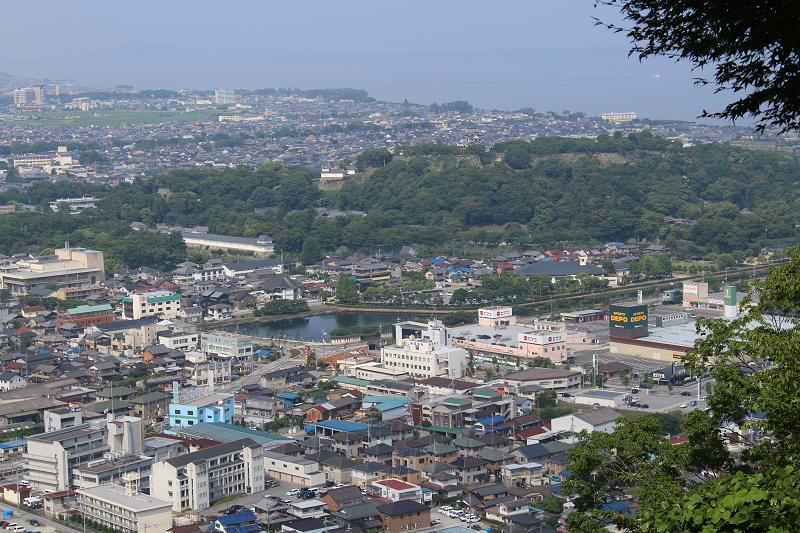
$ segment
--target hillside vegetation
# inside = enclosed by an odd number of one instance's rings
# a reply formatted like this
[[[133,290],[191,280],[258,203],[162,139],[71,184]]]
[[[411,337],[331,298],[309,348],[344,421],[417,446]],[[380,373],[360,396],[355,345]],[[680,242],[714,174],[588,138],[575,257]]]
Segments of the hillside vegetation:
[[[24,196],[14,189],[0,195],[0,202],[38,205],[43,214],[4,216],[0,253],[18,252],[27,243],[45,247],[60,246],[67,237],[88,246],[110,234],[116,243],[135,238],[123,226],[137,220],[149,225],[183,226],[204,225],[213,233],[251,237],[269,234],[284,251],[299,253],[310,238],[314,249],[362,251],[397,248],[408,243],[441,247],[444,243],[531,244],[543,249],[561,241],[600,242],[658,238],[672,245],[693,241],[694,245],[682,248],[684,255],[740,250],[756,256],[765,242],[793,238],[800,216],[800,166],[797,157],[782,152],[754,151],[729,146],[707,145],[686,148],[646,133],[627,136],[601,136],[598,140],[550,138],[500,143],[489,153],[476,146],[464,149],[439,143],[397,148],[394,155],[383,149],[361,154],[358,164],[377,167],[368,179],[348,179],[339,191],[319,191],[316,171],[269,162],[254,171],[248,168],[175,170],[155,177],[116,187],[83,185],[75,182],[37,183]],[[98,209],[68,218],[49,213],[48,200],[91,193],[101,199]],[[314,206],[365,211],[369,216],[348,215],[331,220],[315,217]],[[668,226],[664,216],[697,220],[694,226]],[[132,267],[140,261],[121,249],[120,260]],[[171,242],[169,256],[160,260],[174,262],[178,248]],[[489,232],[476,228],[485,225],[505,226],[502,231]],[[277,208],[260,216],[253,209],[268,206]],[[747,207],[753,214],[740,214]]]

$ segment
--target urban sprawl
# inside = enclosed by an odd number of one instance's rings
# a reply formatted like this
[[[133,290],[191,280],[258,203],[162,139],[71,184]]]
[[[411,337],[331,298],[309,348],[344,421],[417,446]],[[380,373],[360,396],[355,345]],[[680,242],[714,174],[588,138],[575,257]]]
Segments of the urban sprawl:
[[[560,490],[570,473],[571,453],[582,431],[613,433],[622,418],[650,413],[677,414],[706,408],[706,385],[683,364],[681,357],[695,346],[697,316],[734,318],[749,311],[736,285],[674,274],[667,244],[611,242],[602,246],[503,253],[482,259],[422,256],[411,243],[398,251],[342,257],[332,253],[311,264],[277,253],[271,234],[247,238],[213,234],[201,226],[158,228],[134,221],[133,230],[176,233],[193,249],[247,252],[253,259],[229,263],[220,258],[178,264],[164,271],[148,266],[106,272],[104,252],[66,244],[45,255],[21,253],[0,257],[0,346],[1,526],[25,532],[25,524],[108,532],[243,533],[266,530],[304,533],[445,532],[545,533],[564,529],[564,516],[574,510],[573,495]],[[367,150],[433,143],[467,146],[549,136],[590,138],[645,130],[687,145],[731,140],[749,148],[793,151],[790,145],[749,140],[750,129],[637,120],[634,112],[594,118],[571,112],[483,111],[462,102],[432,106],[378,102],[355,90],[332,95],[273,91],[143,91],[2,78],[5,105],[0,112],[1,192],[43,181],[67,180],[114,186],[179,168],[297,165],[319,171],[321,189],[355,174],[357,157]],[[274,308],[305,317],[323,313],[386,312],[378,332],[338,331],[307,339],[268,327]],[[643,263],[662,285],[600,305],[552,312],[553,289],[599,291],[627,285]],[[530,283],[523,292],[535,299],[535,313],[515,305],[516,293],[490,296],[475,289],[507,272]],[[94,197],[52,199],[50,210],[77,213],[96,206]],[[639,506],[632,492],[604,505],[617,514],[635,515]],[[151,123],[114,123],[115,113],[153,113]],[[745,441],[764,437],[741,422],[725,427]],[[317,216],[330,219],[364,212],[317,208]],[[339,308],[359,301],[384,305],[377,310]],[[419,312],[402,307],[411,303],[433,305]],[[3,214],[35,206],[0,206]],[[679,447],[687,437],[676,433],[670,441]],[[670,219],[667,224],[692,224],[692,220]],[[461,315],[455,321],[437,305]]]

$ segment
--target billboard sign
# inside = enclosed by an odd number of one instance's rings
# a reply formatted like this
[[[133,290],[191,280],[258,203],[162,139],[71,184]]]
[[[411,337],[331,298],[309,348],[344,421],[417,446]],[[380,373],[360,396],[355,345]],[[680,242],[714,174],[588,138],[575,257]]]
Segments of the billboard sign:
[[[684,283],[683,286],[683,290],[684,294],[692,294],[697,295],[698,293],[698,284]]]
[[[495,319],[505,317],[512,317],[512,311],[511,307],[494,307],[492,308],[485,308],[479,310],[479,316],[482,318]]]
[[[625,329],[632,329],[640,327],[646,327],[648,319],[648,309],[646,305],[624,306],[611,305],[609,309],[609,319],[611,327],[621,327]]]
[[[562,342],[566,342],[567,337],[567,333],[553,333],[549,332],[546,334],[540,334],[524,333],[518,334],[518,338],[519,342],[535,344],[540,345],[544,345]]]
[[[736,306],[738,302],[737,301],[737,288],[730,285],[723,288],[723,295],[724,305],[729,306]]]

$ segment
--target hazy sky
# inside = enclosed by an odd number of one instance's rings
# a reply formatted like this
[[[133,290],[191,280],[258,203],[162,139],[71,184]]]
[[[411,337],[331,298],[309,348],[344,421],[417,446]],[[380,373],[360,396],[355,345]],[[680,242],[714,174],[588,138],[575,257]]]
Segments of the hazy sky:
[[[130,84],[140,88],[194,89],[288,87],[312,88],[351,87],[364,89],[377,99],[427,104],[465,99],[479,108],[513,110],[528,106],[540,111],[584,111],[591,115],[612,111],[636,111],[640,117],[693,120],[703,109],[720,110],[725,102],[709,88],[695,87],[690,67],[661,58],[643,63],[629,57],[626,37],[595,25],[592,16],[618,22],[619,13],[608,7],[595,8],[592,0],[538,0],[507,2],[406,0],[401,2],[333,1],[276,2],[266,1],[83,1],[72,3],[41,0],[34,4],[19,2],[3,4],[4,20],[30,22],[4,24],[3,46],[0,50],[0,70],[17,76],[75,80],[75,84],[102,85]]]

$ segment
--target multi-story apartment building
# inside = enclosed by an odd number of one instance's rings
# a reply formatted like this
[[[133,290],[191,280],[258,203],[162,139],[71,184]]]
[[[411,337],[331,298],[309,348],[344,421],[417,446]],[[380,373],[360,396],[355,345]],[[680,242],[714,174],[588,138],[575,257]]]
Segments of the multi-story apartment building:
[[[123,306],[122,315],[124,319],[137,319],[158,316],[165,319],[171,319],[179,317],[181,310],[181,295],[165,290],[159,290],[157,291],[142,293],[138,293],[122,299]]]
[[[26,295],[31,288],[42,288],[50,281],[57,283],[62,287],[78,287],[88,283],[95,284],[105,280],[103,252],[90,250],[82,248],[65,248],[55,250],[55,255],[39,256],[0,266],[0,289],[9,289],[16,296]]]
[[[185,509],[207,509],[211,502],[235,493],[250,494],[264,490],[264,467],[263,448],[249,437],[168,459],[154,465],[151,492],[154,496],[173,502],[172,507],[175,512]]]
[[[125,533],[142,533],[167,532],[172,526],[172,503],[145,494],[133,493],[120,486],[111,484],[107,484],[94,487],[77,490],[77,501],[81,512],[87,518],[103,525],[107,528]]]
[[[622,122],[629,121],[633,120],[637,118],[636,112],[613,112],[601,114],[601,119],[605,121],[614,122]]]
[[[467,353],[464,349],[439,344],[429,339],[402,339],[397,345],[387,346],[381,350],[381,358],[382,364],[385,368],[396,369],[400,372],[407,372],[410,376],[418,378],[444,377],[454,379],[464,377],[467,367]]]
[[[214,100],[216,104],[231,104],[235,103],[235,92],[236,91],[222,88],[215,91],[215,100]]]
[[[213,354],[224,357],[234,357],[241,362],[251,362],[254,349],[253,340],[251,336],[237,334],[220,331],[213,331],[201,334],[201,352],[207,356]]]
[[[58,416],[47,416],[48,425],[59,429],[27,437],[28,447],[24,456],[28,461],[28,479],[34,489],[59,491],[98,483],[111,482],[130,470],[141,474],[140,483],[147,485],[150,465],[136,461],[135,458],[143,453],[143,425],[141,419],[122,415],[116,416],[110,413],[104,418],[82,423],[82,419],[68,412]]]

